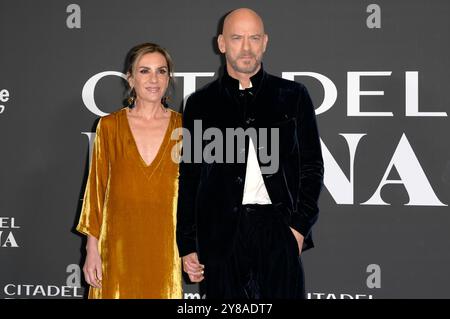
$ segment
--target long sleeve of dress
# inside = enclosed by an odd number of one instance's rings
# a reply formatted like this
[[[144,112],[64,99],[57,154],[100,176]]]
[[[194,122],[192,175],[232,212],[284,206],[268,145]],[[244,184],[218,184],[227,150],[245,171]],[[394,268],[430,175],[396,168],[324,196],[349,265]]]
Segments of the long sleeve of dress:
[[[96,135],[94,141],[93,149],[88,178],[85,190],[80,218],[76,229],[81,233],[99,238],[102,224],[103,210],[108,179],[109,165],[107,150],[107,144],[106,133],[102,123],[102,119],[100,119],[96,129]]]

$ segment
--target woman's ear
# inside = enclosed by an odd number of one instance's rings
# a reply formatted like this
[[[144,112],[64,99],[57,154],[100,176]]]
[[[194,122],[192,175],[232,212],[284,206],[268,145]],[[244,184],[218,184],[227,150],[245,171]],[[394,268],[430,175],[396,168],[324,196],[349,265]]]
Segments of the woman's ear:
[[[134,80],[130,72],[127,72],[126,77],[127,77],[127,81],[131,89],[133,89],[134,85]]]

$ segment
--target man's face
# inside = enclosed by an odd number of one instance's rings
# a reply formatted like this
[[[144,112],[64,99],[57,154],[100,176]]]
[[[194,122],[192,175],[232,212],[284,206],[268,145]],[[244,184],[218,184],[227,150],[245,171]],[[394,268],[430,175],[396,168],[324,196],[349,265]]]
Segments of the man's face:
[[[260,20],[252,17],[236,17],[227,23],[225,23],[223,33],[219,37],[218,42],[220,51],[224,53],[228,64],[235,72],[249,74],[255,74],[261,63],[263,55],[265,51],[268,39]]]

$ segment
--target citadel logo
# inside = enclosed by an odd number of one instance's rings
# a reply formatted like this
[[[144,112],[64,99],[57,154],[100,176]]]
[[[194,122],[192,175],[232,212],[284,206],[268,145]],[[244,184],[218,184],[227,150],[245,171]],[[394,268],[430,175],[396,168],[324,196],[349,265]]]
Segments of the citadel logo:
[[[372,294],[366,294],[344,293],[336,293],[310,292],[308,293],[307,294],[307,299],[374,299]],[[197,291],[197,293],[192,292],[188,293],[184,292],[184,299],[205,299],[206,295],[205,294],[201,295]]]
[[[0,247],[3,248],[18,248],[19,246],[14,235],[14,231],[21,228],[17,225],[14,217],[0,217]]]
[[[1,89],[0,92],[0,103],[5,103],[9,101],[10,96],[9,91],[5,89]],[[0,114],[2,114],[3,113],[5,109],[5,105],[0,104]]]
[[[380,96],[384,95],[384,91],[361,91],[360,84],[363,77],[388,77],[392,75],[392,71],[352,71],[347,73],[347,117],[392,117],[395,115],[391,112],[361,112],[360,101],[360,96]],[[429,112],[419,111],[419,71],[405,71],[405,117],[447,117],[447,112]],[[337,87],[331,79],[324,75],[316,72],[292,72],[282,72],[281,77],[288,80],[295,81],[295,77],[311,77],[315,79],[322,85],[324,92],[324,98],[320,106],[316,108],[316,116],[324,113],[334,106],[338,95]],[[104,116],[108,114],[100,110],[96,104],[94,98],[95,87],[100,80],[107,76],[117,76],[126,80],[126,75],[117,71],[106,71],[95,74],[88,79],[82,89],[82,99],[87,109],[97,116]],[[175,72],[172,76],[183,78],[183,98],[185,102],[187,97],[196,90],[196,79],[199,77],[212,77],[216,74],[213,72]]]
[[[71,264],[67,266],[66,271],[69,274],[66,279],[66,285],[56,285],[34,284],[25,284],[9,283],[4,286],[3,291],[5,299],[9,299],[18,298],[22,299],[31,298],[35,299],[54,298],[83,298],[82,289],[80,283],[80,273],[81,273],[79,265],[75,264]]]
[[[368,294],[346,293],[333,293],[329,292],[325,293],[321,292],[312,292],[307,294],[307,299],[374,299],[373,294]],[[376,264],[369,264],[366,268],[366,272],[369,274],[366,280],[366,284],[369,289],[381,288],[381,269],[380,265]]]
[[[307,293],[307,299],[374,299],[373,295],[369,294],[339,293],[325,293],[319,292],[321,293],[315,292],[311,292],[313,293]]]
[[[376,188],[368,198],[358,204],[361,205],[391,205],[381,198],[382,189],[388,185],[402,185],[408,194],[409,202],[404,206],[447,206],[437,196],[406,134],[402,133],[397,139],[397,145]],[[324,183],[337,205],[355,205],[354,192],[355,187],[354,178],[355,156],[359,143],[367,133],[363,132],[355,133],[339,133],[344,139],[350,155],[348,166],[350,170],[348,178],[323,141],[321,141],[325,168]],[[383,96],[385,91],[361,91],[360,81],[365,77],[388,77],[392,76],[392,71],[353,71],[347,73],[347,117],[394,117],[394,112],[362,111],[360,102],[361,96]],[[447,112],[427,112],[419,109],[419,71],[405,71],[404,75],[405,117],[447,117]],[[282,78],[294,81],[296,77],[312,77],[322,85],[324,92],[323,102],[315,109],[316,115],[321,115],[333,107],[337,99],[338,91],[336,86],[331,79],[322,74],[314,72],[282,72]],[[113,71],[105,71],[92,76],[83,87],[82,94],[83,101],[88,110],[98,116],[108,115],[99,109],[94,100],[94,90],[98,81],[106,76],[112,75],[125,78],[124,73]],[[185,101],[188,96],[196,90],[196,77],[211,77],[215,74],[211,72],[185,72],[183,73],[174,73],[175,77],[182,77],[184,89],[183,96]],[[92,143],[95,133],[83,132],[88,138],[90,151],[92,149]],[[388,179],[395,167],[399,177],[395,179]],[[390,151],[377,146],[376,152]],[[370,142],[370,137],[366,137],[365,142]],[[362,158],[357,161],[365,160]]]

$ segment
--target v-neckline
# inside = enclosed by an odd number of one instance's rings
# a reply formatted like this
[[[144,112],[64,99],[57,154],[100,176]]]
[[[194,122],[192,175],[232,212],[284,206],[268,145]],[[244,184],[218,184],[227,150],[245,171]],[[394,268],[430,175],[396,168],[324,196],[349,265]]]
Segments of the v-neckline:
[[[155,156],[153,160],[148,164],[146,163],[141,154],[137,145],[136,140],[132,131],[130,123],[128,118],[127,111],[128,108],[124,108],[124,115],[127,129],[134,148],[136,154],[142,166],[146,169],[153,167],[158,165],[164,153],[167,146],[168,140],[168,136],[172,125],[173,113],[171,110],[167,110],[172,113],[170,113],[169,122],[165,131],[163,138]]]

